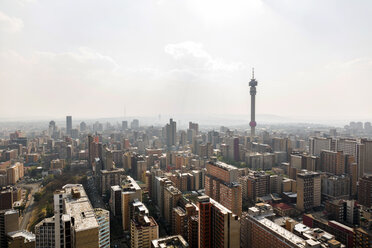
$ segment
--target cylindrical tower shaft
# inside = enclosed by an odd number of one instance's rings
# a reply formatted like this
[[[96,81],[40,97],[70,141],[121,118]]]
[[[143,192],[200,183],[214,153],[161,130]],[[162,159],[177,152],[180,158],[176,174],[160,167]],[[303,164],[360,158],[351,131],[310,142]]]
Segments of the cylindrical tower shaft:
[[[251,122],[252,124],[255,123],[255,94],[251,94]],[[255,135],[255,125],[251,125],[251,137],[253,138]]]
[[[251,99],[251,119],[250,123],[251,131],[251,142],[252,142],[255,135],[255,129],[256,125],[255,116],[255,99],[257,82],[254,77],[254,69],[252,72],[252,78],[250,82],[249,81]]]

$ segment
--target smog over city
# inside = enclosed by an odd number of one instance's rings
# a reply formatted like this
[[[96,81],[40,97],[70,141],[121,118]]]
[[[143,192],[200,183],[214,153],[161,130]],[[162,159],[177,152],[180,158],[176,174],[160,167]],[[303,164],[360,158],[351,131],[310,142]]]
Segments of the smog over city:
[[[313,1],[275,0],[0,0],[0,248],[27,247],[38,248],[71,247],[178,248],[363,247],[371,247],[372,233],[372,31],[372,2],[337,0]]]

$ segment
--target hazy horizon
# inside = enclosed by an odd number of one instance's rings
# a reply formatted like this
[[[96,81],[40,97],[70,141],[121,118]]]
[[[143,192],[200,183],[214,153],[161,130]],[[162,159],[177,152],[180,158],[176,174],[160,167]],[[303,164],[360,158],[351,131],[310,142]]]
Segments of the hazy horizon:
[[[223,1],[219,0],[187,1],[155,0],[133,1],[89,1],[5,0],[0,3],[0,80],[1,84],[0,111],[0,120],[13,119],[64,118],[67,114],[81,119],[129,116],[209,116],[245,116],[248,120],[250,112],[249,83],[253,66],[258,81],[256,110],[257,116],[271,115],[296,120],[307,120],[316,123],[346,121],[371,121],[372,105],[369,100],[372,90],[372,34],[370,30],[372,2],[337,0],[328,1],[260,0],[243,0]]]
[[[211,126],[218,127],[223,126],[238,127],[245,126],[249,129],[250,115],[223,115],[209,114],[201,115],[187,114],[182,115],[174,114],[176,115],[126,116],[102,116],[88,117],[72,116],[73,125],[77,128],[82,121],[88,124],[92,124],[97,121],[104,124],[108,122],[121,125],[122,120],[128,121],[128,126],[133,119],[139,119],[141,126],[162,126],[169,122],[170,117],[174,119],[177,123],[183,127],[187,127],[189,121],[198,123],[202,126]],[[347,125],[352,121],[371,122],[371,119],[337,119],[331,120],[323,119],[314,120],[314,118],[302,116],[303,117],[296,117],[272,115],[260,115],[262,114],[256,116],[259,128],[269,125],[309,125],[335,127],[342,128]],[[39,117],[25,118],[0,118],[0,124],[6,124],[16,123],[20,124],[35,123],[43,124],[47,127],[50,120],[54,120],[60,127],[64,127],[66,123],[66,116],[37,116]]]

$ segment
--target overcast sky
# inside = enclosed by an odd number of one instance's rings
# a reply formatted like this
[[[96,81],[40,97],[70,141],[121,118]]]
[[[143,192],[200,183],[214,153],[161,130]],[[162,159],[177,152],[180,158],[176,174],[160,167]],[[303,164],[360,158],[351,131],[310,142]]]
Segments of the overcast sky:
[[[124,115],[124,107],[128,116],[180,115],[185,114],[249,115],[249,92],[248,83],[251,77],[251,68],[255,66],[255,75],[258,81],[257,94],[257,113],[293,117],[312,118],[316,120],[348,119],[366,120],[372,118],[372,1],[366,0],[227,0],[107,0],[103,1],[83,0],[0,0],[0,118],[62,117],[68,114],[81,118],[98,117],[116,117]]]

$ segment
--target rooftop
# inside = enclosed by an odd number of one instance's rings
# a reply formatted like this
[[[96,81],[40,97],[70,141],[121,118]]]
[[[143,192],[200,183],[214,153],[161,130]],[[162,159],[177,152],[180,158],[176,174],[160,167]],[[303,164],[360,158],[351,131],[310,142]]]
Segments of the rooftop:
[[[53,217],[49,217],[51,218],[45,218],[37,224],[36,223],[36,227],[38,227],[44,224],[49,224],[49,223],[53,224],[52,223],[54,224],[55,218]]]
[[[35,236],[36,235],[32,233],[25,230],[19,230],[17,231],[16,231],[8,233],[8,237],[9,236],[13,239],[19,237],[23,237],[27,242],[31,242],[36,240]]]
[[[320,174],[316,172],[312,171],[304,170],[300,170],[302,171],[298,173],[297,176],[319,176]]]
[[[211,198],[210,197],[210,202],[216,207],[224,214],[228,214],[228,213],[232,214],[232,211],[231,211],[227,208],[223,206],[223,205]]]
[[[209,164],[213,165],[228,171],[233,170],[237,170],[238,168],[234,166],[220,161],[215,162],[211,162],[210,160]]]
[[[75,224],[74,224],[76,232],[82,231],[93,228],[98,228],[98,223],[95,217],[93,208],[90,202],[82,185],[80,184],[68,184],[63,187],[65,191],[66,196],[64,200],[65,200],[65,210],[67,215],[70,215],[70,217],[74,217]]]
[[[276,224],[270,220],[266,218],[262,218],[257,220],[259,222],[266,227],[270,229],[278,235],[289,241],[294,244],[295,244],[299,247],[305,247],[305,240],[299,237],[291,232],[280,226]]]
[[[156,248],[184,248],[189,247],[188,243],[185,240],[181,235],[173,235],[175,236],[171,236],[154,240],[152,242],[152,246]]]
[[[126,176],[126,177],[123,181],[122,179],[121,185],[124,191],[136,191],[141,190],[141,189],[137,182],[130,176]]]
[[[121,191],[121,187],[118,185],[113,185],[115,186],[111,186],[111,189],[114,191]]]

